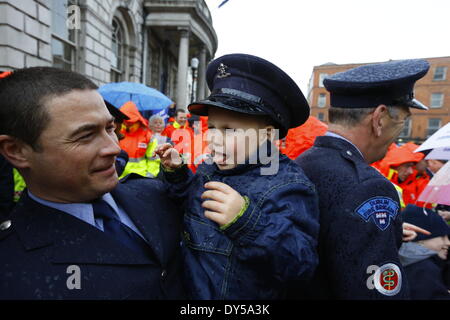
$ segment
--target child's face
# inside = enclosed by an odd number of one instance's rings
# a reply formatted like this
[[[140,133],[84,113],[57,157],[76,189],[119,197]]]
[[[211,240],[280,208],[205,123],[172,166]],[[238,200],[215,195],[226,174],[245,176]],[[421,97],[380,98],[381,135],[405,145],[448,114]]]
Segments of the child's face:
[[[450,243],[448,236],[447,235],[445,236],[437,237],[425,240],[420,241],[421,244],[425,247],[431,250],[438,252],[438,255],[441,259],[446,260]]]
[[[256,151],[258,147],[267,137],[267,129],[273,129],[273,126],[268,125],[265,118],[226,110],[219,108],[209,107],[208,116],[208,136],[209,146],[212,152],[213,160],[220,170],[232,169],[238,165],[244,163],[249,156]]]

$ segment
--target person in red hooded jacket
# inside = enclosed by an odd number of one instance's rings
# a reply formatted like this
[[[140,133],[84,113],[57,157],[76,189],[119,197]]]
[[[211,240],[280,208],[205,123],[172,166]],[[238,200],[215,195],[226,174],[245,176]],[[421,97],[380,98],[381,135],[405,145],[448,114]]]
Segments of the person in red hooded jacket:
[[[421,152],[416,153],[414,152],[419,146],[413,143],[409,142],[399,147],[391,149],[383,160],[384,164],[388,167],[387,178],[393,183],[401,188],[405,205],[414,204],[419,206],[425,204],[416,202],[427,183],[423,183],[422,175],[418,175],[419,172],[415,169],[416,164],[422,161],[424,156]]]
[[[193,130],[189,124],[188,119],[192,116],[184,110],[178,109],[175,112],[175,117],[174,121],[168,124],[161,134],[170,138],[176,150],[181,154],[182,154],[183,158],[186,163],[191,163],[193,155],[192,153],[192,149],[194,134]]]

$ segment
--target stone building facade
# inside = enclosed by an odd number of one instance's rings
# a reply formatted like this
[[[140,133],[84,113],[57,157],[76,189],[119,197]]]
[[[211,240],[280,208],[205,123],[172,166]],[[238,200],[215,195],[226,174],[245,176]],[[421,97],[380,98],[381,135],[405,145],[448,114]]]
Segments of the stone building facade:
[[[161,91],[177,103],[178,107],[185,108],[191,99],[206,97],[207,91],[205,76],[205,69],[208,62],[213,58],[217,48],[217,37],[213,27],[211,15],[204,0],[0,0],[0,70],[12,70],[25,67],[40,66],[54,66],[79,72],[86,75],[99,85],[109,82],[127,81],[144,83]],[[198,60],[198,67],[194,69],[191,65],[192,57]]]
[[[412,115],[405,125],[404,129],[400,135],[398,142],[404,142],[411,141],[420,143],[440,128],[450,121],[450,57],[438,57],[434,58],[425,58],[430,64],[430,69],[426,76],[416,82],[414,94],[417,99],[429,107],[429,110],[425,111],[416,109],[411,109]],[[364,64],[351,64],[339,65],[331,63],[326,64],[314,67],[310,80],[308,92],[308,98],[311,108],[311,114],[324,122],[328,122],[328,110],[330,106],[330,99],[329,94],[323,85],[323,79],[328,75],[344,71]]]

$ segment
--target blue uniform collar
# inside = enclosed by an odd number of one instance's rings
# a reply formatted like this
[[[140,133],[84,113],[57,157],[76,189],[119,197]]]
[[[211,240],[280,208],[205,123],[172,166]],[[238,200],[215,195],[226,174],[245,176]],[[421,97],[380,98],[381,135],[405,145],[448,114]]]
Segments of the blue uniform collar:
[[[338,134],[328,131],[327,131],[325,135],[326,136],[328,136],[338,138],[346,141],[354,147],[359,153],[362,157],[364,160],[364,157],[361,151],[350,141],[344,137]]]
[[[337,150],[346,158],[354,158],[354,156],[364,162],[365,160],[358,148],[346,139],[333,136],[329,135],[322,136],[318,136],[315,141],[314,146],[317,147],[331,148]]]

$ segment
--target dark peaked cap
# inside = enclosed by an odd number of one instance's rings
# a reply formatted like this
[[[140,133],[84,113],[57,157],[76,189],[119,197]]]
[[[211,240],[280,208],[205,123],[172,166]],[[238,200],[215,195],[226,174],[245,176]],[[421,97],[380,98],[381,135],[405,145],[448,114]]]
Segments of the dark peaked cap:
[[[104,100],[106,106],[112,116],[117,120],[121,122],[125,120],[129,120],[129,117],[122,112],[117,108],[109,102],[106,100]]]
[[[282,70],[270,62],[255,56],[244,54],[230,54],[217,58],[208,65],[206,74],[208,86],[211,92],[210,96],[204,100],[192,103],[187,107],[191,113],[199,115],[208,115],[208,106],[212,106],[246,114],[268,116],[277,124],[280,131],[280,137],[284,137],[288,129],[296,127],[304,123],[309,117],[310,108],[302,92],[293,80]]]
[[[393,105],[402,105],[419,109],[427,110],[427,107],[414,98],[413,91],[415,82],[425,76],[430,66],[426,60],[420,59],[412,59],[365,65],[341,72],[325,78],[323,82],[325,87],[330,93],[330,103],[332,107],[351,108],[364,108],[375,107],[381,104],[392,106]]]

